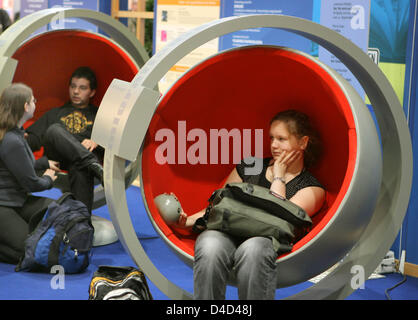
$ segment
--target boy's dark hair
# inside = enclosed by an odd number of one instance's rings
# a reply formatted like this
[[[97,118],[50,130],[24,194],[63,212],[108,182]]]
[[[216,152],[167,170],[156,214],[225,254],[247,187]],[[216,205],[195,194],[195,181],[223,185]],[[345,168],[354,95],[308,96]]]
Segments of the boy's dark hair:
[[[70,85],[73,78],[83,78],[87,79],[90,83],[90,87],[93,91],[94,90],[97,88],[97,82],[95,74],[89,67],[83,66],[76,69],[71,76],[70,81]]]

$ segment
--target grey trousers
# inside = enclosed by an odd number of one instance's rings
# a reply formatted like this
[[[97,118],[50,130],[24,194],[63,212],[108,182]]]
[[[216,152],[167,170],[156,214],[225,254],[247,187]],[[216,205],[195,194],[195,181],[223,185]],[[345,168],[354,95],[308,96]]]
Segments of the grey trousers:
[[[195,256],[193,269],[194,273],[194,299],[201,300],[224,300],[227,282],[232,270],[237,280],[238,296],[240,300],[273,300],[275,296],[277,271],[276,268],[276,260],[278,256],[274,250],[270,239],[263,237],[254,237],[241,242],[226,234],[215,230],[206,230],[199,235],[195,244]]]

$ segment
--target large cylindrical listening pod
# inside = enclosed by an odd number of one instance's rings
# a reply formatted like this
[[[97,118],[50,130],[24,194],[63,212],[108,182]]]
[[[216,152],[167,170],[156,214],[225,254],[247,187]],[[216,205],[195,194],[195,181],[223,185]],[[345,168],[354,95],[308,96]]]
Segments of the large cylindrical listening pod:
[[[190,294],[173,283],[157,270],[141,245],[130,220],[121,172],[126,160],[133,160],[141,148],[142,192],[145,206],[157,231],[172,249],[189,265],[193,259],[193,236],[168,227],[159,216],[153,202],[154,197],[163,192],[175,192],[185,211],[190,213],[203,207],[210,193],[220,185],[235,164],[187,164],[187,156],[174,164],[161,164],[156,161],[155,152],[159,142],[155,140],[155,134],[165,129],[180,132],[187,137],[187,130],[235,129],[253,133],[257,129],[267,130],[268,122],[274,113],[290,107],[303,110],[311,117],[325,144],[323,157],[312,171],[327,188],[327,209],[314,218],[315,226],[309,234],[295,245],[291,253],[279,258],[279,287],[300,282],[340,261],[330,274],[319,282],[291,297],[295,299],[329,299],[344,298],[356,288],[352,286],[352,266],[361,267],[365,280],[375,269],[394,241],[407,208],[412,180],[412,152],[410,136],[398,98],[386,77],[364,52],[350,41],[334,31],[307,20],[281,15],[251,15],[220,19],[195,28],[169,44],[151,58],[131,82],[114,80],[103,98],[93,131],[93,138],[105,147],[105,191],[109,210],[122,243],[134,260],[154,283],[169,297],[175,299],[191,298]],[[176,82],[160,101],[156,86],[170,68],[192,50],[213,39],[235,31],[260,27],[278,28],[296,33],[316,42],[341,60],[359,81],[370,100],[377,121],[381,144],[368,109],[355,91],[337,73],[313,58],[291,49],[272,47],[257,47],[236,49],[218,54],[195,67]],[[181,150],[187,150],[187,139]]]
[[[287,286],[308,280],[339,261],[357,241],[370,220],[376,201],[381,180],[381,157],[379,140],[373,120],[367,107],[354,89],[335,71],[309,55],[292,49],[267,46],[239,48],[220,53],[206,60],[184,74],[168,91],[160,101],[150,124],[141,155],[141,184],[151,220],[163,239],[189,266],[193,263],[195,234],[170,227],[160,216],[153,199],[160,194],[174,192],[179,199],[185,212],[193,213],[203,209],[214,190],[221,187],[234,166],[234,155],[238,146],[236,141],[222,139],[210,132],[226,129],[225,134],[238,134],[240,150],[244,151],[244,130],[251,133],[252,154],[240,155],[239,159],[255,154],[256,130],[263,130],[263,157],[270,157],[269,136],[269,124],[274,115],[286,109],[297,109],[307,114],[320,134],[323,147],[323,155],[317,165],[309,170],[323,183],[327,191],[326,204],[323,210],[313,217],[314,223],[313,229],[303,238],[295,244],[292,251],[278,259],[278,287]],[[175,137],[173,148],[176,156],[173,163],[158,161],[158,154],[163,142],[156,138],[166,130],[173,132]],[[199,153],[206,152],[205,156],[200,155],[200,163],[195,163],[189,150],[200,143]],[[222,147],[213,149],[212,145],[228,144],[228,163],[222,165]],[[198,129],[205,138],[204,142],[186,138],[193,129]]]

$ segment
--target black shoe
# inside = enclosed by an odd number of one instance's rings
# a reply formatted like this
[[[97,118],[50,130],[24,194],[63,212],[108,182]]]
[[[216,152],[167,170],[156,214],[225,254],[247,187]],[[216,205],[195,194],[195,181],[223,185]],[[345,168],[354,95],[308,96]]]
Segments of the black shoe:
[[[88,169],[91,174],[98,179],[103,187],[104,187],[103,170],[103,169],[102,165],[96,162],[94,162],[89,165],[88,164]]]

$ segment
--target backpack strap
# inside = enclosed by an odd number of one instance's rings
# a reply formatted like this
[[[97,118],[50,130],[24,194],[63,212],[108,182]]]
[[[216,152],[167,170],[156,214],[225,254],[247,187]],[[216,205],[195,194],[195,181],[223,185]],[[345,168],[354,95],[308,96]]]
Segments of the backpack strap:
[[[50,246],[48,257],[48,265],[52,266],[58,264],[58,263],[60,252],[59,248],[61,244],[61,241],[65,243],[64,236],[67,232],[69,230],[75,225],[80,222],[88,219],[83,217],[83,218],[74,219],[67,224],[65,228],[60,230],[56,232],[56,234],[52,240]]]
[[[70,198],[75,199],[73,194],[70,192],[66,192],[62,194],[60,198],[58,198],[55,202],[59,204],[61,204],[68,198]]]
[[[32,215],[28,224],[29,233],[32,233],[37,227],[44,217],[50,205],[53,203],[61,204],[66,199],[70,197],[74,198],[73,194],[69,192],[66,192],[61,195],[59,199],[55,200],[49,199],[50,198],[45,198],[44,205],[38,208],[36,212]]]
[[[37,227],[42,220],[46,213],[50,205],[54,202],[52,199],[46,198],[45,199],[42,204],[42,205],[35,209],[36,211],[37,212],[33,213],[28,223],[28,228],[29,234],[33,232]]]
[[[280,197],[273,193],[267,188],[247,183],[229,183],[225,188],[230,190],[233,197],[251,206],[262,209],[287,221],[299,228],[308,228],[312,226],[312,221],[308,214],[301,208],[287,199]]]

